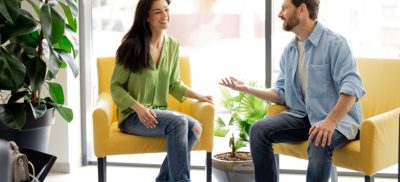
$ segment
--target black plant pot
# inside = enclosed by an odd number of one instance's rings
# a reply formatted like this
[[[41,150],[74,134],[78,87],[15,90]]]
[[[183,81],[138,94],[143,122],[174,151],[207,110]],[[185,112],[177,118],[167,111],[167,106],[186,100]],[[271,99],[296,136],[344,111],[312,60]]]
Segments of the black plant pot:
[[[49,108],[45,114],[41,118],[35,119],[32,113],[29,108],[26,114],[26,122],[24,127],[20,130],[10,129],[0,122],[0,138],[9,141],[15,141],[20,148],[27,148],[42,152],[47,153],[48,146],[50,134],[51,125],[54,124],[54,114],[55,108]]]

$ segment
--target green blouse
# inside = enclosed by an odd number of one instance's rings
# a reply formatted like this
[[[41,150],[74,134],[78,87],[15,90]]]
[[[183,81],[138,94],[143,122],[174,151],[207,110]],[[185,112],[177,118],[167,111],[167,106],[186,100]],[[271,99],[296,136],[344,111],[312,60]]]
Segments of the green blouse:
[[[183,82],[179,80],[179,44],[173,37],[165,36],[161,53],[157,67],[152,59],[151,62],[151,69],[146,69],[139,73],[134,73],[127,69],[122,64],[116,64],[111,79],[110,89],[112,97],[117,107],[117,117],[119,122],[120,122],[127,118],[130,114],[134,112],[130,107],[136,102],[138,102],[144,106],[151,109],[167,109],[167,97],[169,92],[171,94],[177,99],[182,102],[184,99],[184,94],[188,87]],[[124,88],[124,83],[127,88]]]

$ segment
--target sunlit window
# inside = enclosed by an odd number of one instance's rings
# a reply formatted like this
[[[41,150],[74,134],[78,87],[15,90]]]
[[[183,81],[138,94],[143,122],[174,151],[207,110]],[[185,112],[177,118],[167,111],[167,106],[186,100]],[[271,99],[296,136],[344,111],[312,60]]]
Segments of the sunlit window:
[[[323,25],[344,36],[349,43],[353,51],[355,57],[382,57],[391,58],[400,57],[400,37],[398,33],[400,30],[400,1],[396,0],[350,0],[320,0],[319,20]],[[278,65],[278,60],[283,49],[294,35],[293,33],[285,32],[282,29],[282,22],[277,16],[281,8],[282,1],[276,0],[273,3],[273,36],[272,34],[273,41],[272,45],[273,49],[272,54],[273,54],[274,76],[277,77]]]

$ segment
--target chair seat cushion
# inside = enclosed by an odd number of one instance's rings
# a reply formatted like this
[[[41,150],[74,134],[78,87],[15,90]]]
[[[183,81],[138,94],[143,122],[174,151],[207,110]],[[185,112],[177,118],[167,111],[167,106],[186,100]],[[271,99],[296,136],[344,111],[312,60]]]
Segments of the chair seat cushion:
[[[112,122],[109,134],[110,136],[106,142],[107,147],[106,150],[108,155],[119,154],[151,153],[162,152],[166,151],[166,143],[164,137],[146,137],[140,136],[124,133],[118,128],[118,122]]]
[[[342,167],[359,171],[362,171],[360,151],[360,144],[359,140],[355,140],[335,151],[333,157],[333,164],[338,167]],[[279,154],[286,155],[307,160],[308,158],[307,150],[308,146],[308,142],[306,140],[305,142],[293,143],[289,144],[285,143],[275,144],[273,146],[275,154]]]
[[[146,137],[128,134],[122,132],[118,127],[118,121],[113,121],[110,127],[109,135],[108,140],[104,142],[105,144],[104,149],[106,155],[127,154],[136,154],[149,153],[166,152],[166,142],[165,137]],[[195,146],[194,150],[206,150],[206,145],[201,141]]]

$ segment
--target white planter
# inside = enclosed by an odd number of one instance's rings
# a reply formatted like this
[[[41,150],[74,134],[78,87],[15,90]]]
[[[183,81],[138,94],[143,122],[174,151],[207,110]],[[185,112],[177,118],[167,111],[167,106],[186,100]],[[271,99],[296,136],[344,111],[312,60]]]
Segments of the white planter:
[[[253,182],[255,181],[254,170],[253,164],[251,160],[245,161],[228,161],[216,159],[213,155],[212,160],[212,172],[218,182]]]

